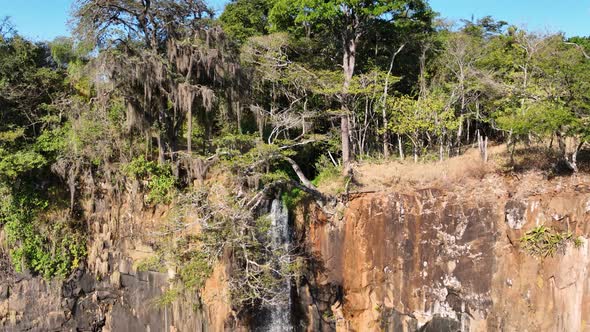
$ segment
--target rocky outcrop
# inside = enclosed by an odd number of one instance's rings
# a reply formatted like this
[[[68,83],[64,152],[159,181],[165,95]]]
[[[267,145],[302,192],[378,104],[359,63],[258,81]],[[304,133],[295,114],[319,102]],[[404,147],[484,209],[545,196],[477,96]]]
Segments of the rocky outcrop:
[[[131,332],[159,331],[167,332],[190,331],[217,331],[224,330],[229,317],[226,289],[223,283],[225,276],[225,267],[217,266],[203,293],[188,292],[169,302],[161,303],[166,291],[171,289],[174,277],[174,269],[165,272],[137,271],[137,263],[154,255],[153,242],[155,232],[159,230],[166,220],[166,215],[171,209],[167,207],[147,208],[139,204],[140,200],[129,197],[117,203],[111,195],[88,202],[84,208],[89,230],[88,247],[89,254],[86,264],[75,272],[66,280],[45,281],[40,277],[10,273],[0,276],[0,331],[80,331]],[[10,263],[5,255],[0,260],[0,271],[10,271]]]
[[[155,302],[168,287],[168,276],[163,273],[149,272],[113,273],[108,280],[98,280],[96,276],[80,269],[67,280],[47,282],[40,278],[25,278],[1,285],[2,293],[0,297],[0,330],[5,331],[199,331],[208,330],[208,320],[203,317],[204,311],[191,299],[184,299],[166,306],[159,305]]]
[[[577,236],[587,237],[590,230],[590,191],[586,186],[550,182],[527,191],[522,182],[511,183],[498,176],[491,176],[471,187],[407,190],[403,192],[353,194],[340,217],[327,218],[323,211],[312,204],[300,209],[296,221],[299,231],[305,233],[301,238],[312,258],[313,263],[306,282],[299,289],[301,317],[307,330],[380,331],[590,331],[590,251],[587,240],[580,238],[581,245],[578,249],[571,244],[562,247],[555,256],[546,258],[534,257],[523,251],[519,240],[528,230],[543,224],[560,231],[571,231]]]

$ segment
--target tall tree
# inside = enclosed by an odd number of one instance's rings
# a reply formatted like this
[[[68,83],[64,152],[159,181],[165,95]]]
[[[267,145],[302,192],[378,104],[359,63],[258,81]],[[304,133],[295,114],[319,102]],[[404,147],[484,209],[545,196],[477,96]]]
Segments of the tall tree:
[[[227,4],[223,12],[219,18],[225,31],[240,42],[244,42],[249,37],[260,35],[267,34],[269,29],[268,20],[269,11],[272,8],[273,0],[233,0]]]
[[[192,149],[194,107],[199,107],[201,120],[206,129],[207,138],[211,138],[212,122],[210,112],[216,99],[221,95],[229,100],[239,92],[228,85],[240,85],[238,60],[218,25],[212,19],[213,12],[201,0],[145,0],[141,1],[121,0],[114,1],[100,0],[79,0],[76,8],[77,32],[80,37],[93,40],[101,52],[101,59],[110,70],[106,72],[126,98],[128,109],[127,120],[130,125],[144,131],[148,142],[154,134],[158,145],[158,160],[163,163],[167,152],[174,153],[177,139],[186,122],[187,132],[186,150],[190,156]]]
[[[317,35],[328,34],[338,36],[343,80],[340,97],[341,112],[340,116],[341,124],[340,128],[343,166],[343,174],[350,174],[352,158],[350,144],[350,88],[357,64],[357,54],[359,47],[376,29],[384,24],[388,25],[393,29],[409,22],[422,22],[429,24],[432,17],[432,12],[425,1],[419,0],[333,0],[326,1],[320,0],[278,0],[270,13],[271,23],[275,29],[299,30],[308,35]],[[294,22],[295,26],[285,26],[285,22]]]

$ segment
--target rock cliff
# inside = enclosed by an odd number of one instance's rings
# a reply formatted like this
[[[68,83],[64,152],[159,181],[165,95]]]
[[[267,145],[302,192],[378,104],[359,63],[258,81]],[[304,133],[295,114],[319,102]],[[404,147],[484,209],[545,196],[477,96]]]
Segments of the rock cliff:
[[[363,193],[352,195],[340,217],[328,218],[325,212],[312,204],[299,209],[296,223],[305,233],[301,238],[315,263],[300,291],[306,330],[380,331],[590,331],[590,293],[588,233],[590,229],[590,189],[577,180],[563,179],[552,182],[532,182],[528,179],[515,181],[494,175],[462,187],[409,189],[393,192]],[[520,240],[526,232],[540,225],[545,225],[560,232],[570,232],[578,241],[578,248],[573,243],[561,245],[556,254],[545,258],[526,254]]]
[[[477,180],[458,185],[441,185],[419,188],[410,186],[377,192],[361,192],[344,196],[337,209],[321,208],[312,201],[301,203],[291,214],[293,238],[308,258],[303,277],[293,281],[291,305],[293,331],[590,331],[590,247],[587,240],[590,230],[590,187],[583,178],[557,178],[550,181],[536,176],[516,178],[490,174]],[[4,273],[0,282],[0,329],[7,331],[213,331],[255,330],[265,315],[253,313],[251,317],[235,318],[228,301],[225,266],[218,265],[200,295],[186,295],[164,306],[153,304],[169,287],[174,271],[161,272],[137,271],[137,260],[153,252],[145,234],[154,230],[167,213],[165,209],[143,210],[127,205],[121,207],[98,201],[88,227],[92,230],[88,263],[66,280],[48,282],[36,277]],[[562,242],[553,256],[542,257],[526,253],[520,238],[541,224],[556,232],[570,233],[576,241]]]

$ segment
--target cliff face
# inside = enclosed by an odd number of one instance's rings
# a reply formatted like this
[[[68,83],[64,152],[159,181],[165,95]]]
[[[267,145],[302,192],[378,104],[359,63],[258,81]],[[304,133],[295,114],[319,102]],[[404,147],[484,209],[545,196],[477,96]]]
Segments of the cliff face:
[[[207,327],[207,322],[199,311],[194,311],[190,303],[176,304],[159,307],[154,305],[154,299],[158,297],[167,286],[167,275],[150,272],[127,274],[114,273],[110,280],[100,281],[92,274],[79,271],[65,282],[47,282],[39,278],[27,278],[3,284],[0,299],[0,327],[4,331],[170,331],[170,326],[175,327],[177,331],[199,331]]]
[[[443,186],[414,189],[408,187],[389,191],[353,194],[335,210],[322,209],[313,203],[301,204],[292,216],[294,239],[310,257],[304,277],[293,283],[291,304],[293,331],[590,331],[590,247],[587,240],[590,230],[590,188],[580,179],[563,178],[550,181],[534,177],[511,179],[490,174],[478,181],[467,182],[462,186]],[[262,313],[245,318],[241,325],[232,315],[226,283],[226,266],[218,265],[200,295],[186,294],[164,306],[154,304],[170,286],[174,272],[140,272],[134,267],[138,261],[153,254],[149,234],[157,230],[167,212],[165,208],[148,210],[129,204],[117,205],[112,202],[97,200],[89,219],[91,234],[88,264],[64,281],[47,282],[37,278],[8,274],[0,276],[0,331],[191,331],[254,330],[257,323],[269,318]],[[520,240],[525,233],[539,225],[544,225],[557,232],[570,232],[581,239],[578,248],[571,241],[559,249],[555,255],[544,258],[525,253]],[[0,264],[6,264],[6,257],[0,257]]]
[[[155,236],[171,211],[170,207],[148,208],[142,206],[139,199],[129,196],[118,202],[112,197],[106,196],[88,202],[84,208],[89,230],[87,263],[65,280],[46,281],[39,277],[9,273],[0,276],[0,331],[99,331],[124,332],[164,331],[168,332],[183,331],[219,331],[224,329],[226,323],[230,322],[226,288],[223,283],[225,276],[225,266],[217,266],[199,297],[193,292],[181,295],[176,300],[163,304],[159,302],[171,287],[174,276],[174,269],[162,272],[138,271],[137,263],[144,259],[155,255],[153,247]],[[7,257],[0,257],[0,271],[10,271]]]
[[[555,182],[529,187],[522,181],[513,182],[496,176],[491,176],[467,186],[443,189],[430,188],[400,192],[359,194],[351,197],[341,217],[327,218],[325,212],[312,204],[299,210],[297,221],[298,228],[306,232],[303,242],[314,258],[315,267],[309,274],[308,282],[300,287],[302,316],[306,317],[307,330],[367,331],[372,330],[407,331],[590,331],[590,265],[588,240],[582,239],[579,249],[572,244],[562,247],[553,257],[539,258],[525,253],[519,240],[530,229],[541,225],[587,237],[590,227],[590,189],[585,186]]]

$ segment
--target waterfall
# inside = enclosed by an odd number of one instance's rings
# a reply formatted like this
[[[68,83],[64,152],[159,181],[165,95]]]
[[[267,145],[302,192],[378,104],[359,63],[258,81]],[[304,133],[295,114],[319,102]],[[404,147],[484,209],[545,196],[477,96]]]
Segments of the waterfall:
[[[289,217],[287,208],[280,198],[277,198],[272,201],[270,213],[271,223],[271,239],[273,248],[283,251],[287,253],[290,248],[291,238],[289,228]],[[291,286],[289,278],[285,278],[283,281],[285,292],[287,292],[288,302],[268,308],[269,314],[264,328],[260,330],[267,332],[285,332],[292,331],[291,322],[291,300],[290,296]]]
[[[272,202],[270,214],[271,218],[271,236],[273,247],[277,249],[289,250],[290,243],[289,220],[288,210],[284,203],[283,203],[281,199],[274,199]]]

